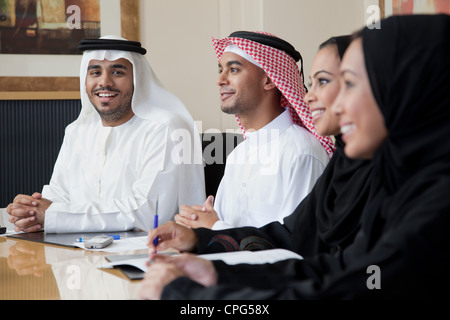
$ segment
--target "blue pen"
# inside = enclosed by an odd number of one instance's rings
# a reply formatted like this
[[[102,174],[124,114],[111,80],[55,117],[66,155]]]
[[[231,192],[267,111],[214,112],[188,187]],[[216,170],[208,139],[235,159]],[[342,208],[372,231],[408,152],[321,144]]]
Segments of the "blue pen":
[[[154,228],[155,230],[158,226],[158,195],[156,198],[156,207],[154,219]],[[158,238],[160,237],[156,237],[153,241],[153,243],[155,247],[155,249],[158,244]]]

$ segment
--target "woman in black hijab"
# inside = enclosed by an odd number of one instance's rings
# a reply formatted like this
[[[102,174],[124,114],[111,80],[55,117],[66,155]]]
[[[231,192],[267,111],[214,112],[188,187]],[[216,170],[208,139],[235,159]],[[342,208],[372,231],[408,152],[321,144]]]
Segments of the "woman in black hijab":
[[[447,274],[450,269],[450,233],[448,229],[450,225],[450,145],[446,140],[450,133],[450,33],[450,15],[419,15],[415,16],[395,16],[381,21],[381,29],[364,29],[361,38],[354,40],[346,52],[341,68],[343,73],[344,85],[335,107],[341,115],[341,128],[346,145],[345,152],[348,156],[371,157],[373,162],[373,173],[370,183],[377,191],[365,208],[361,218],[361,226],[352,244],[334,254],[322,254],[302,260],[286,260],[274,264],[229,266],[220,261],[209,262],[195,257],[182,256],[179,260],[191,267],[196,263],[208,271],[199,279],[188,273],[186,268],[181,268],[183,277],[179,276],[164,288],[161,298],[220,299],[297,299],[322,298],[341,299],[358,298],[442,298],[442,291],[450,285],[450,280]],[[358,118],[357,101],[359,96],[361,109],[365,108],[373,114],[372,123],[363,122],[368,118]],[[362,123],[372,128],[370,136]]]

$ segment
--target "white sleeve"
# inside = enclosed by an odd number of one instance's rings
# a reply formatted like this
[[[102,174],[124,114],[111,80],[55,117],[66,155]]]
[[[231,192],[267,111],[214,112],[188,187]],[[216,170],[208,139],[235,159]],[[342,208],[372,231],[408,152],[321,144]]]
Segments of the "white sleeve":
[[[126,197],[102,202],[77,203],[75,199],[64,201],[64,192],[59,190],[63,188],[66,171],[63,160],[66,152],[62,150],[55,169],[51,182],[52,186],[44,190],[45,195],[56,196],[56,199],[47,210],[45,216],[45,232],[66,232],[81,231],[85,232],[114,231],[123,231],[137,228],[147,231],[153,227],[153,220],[156,204],[156,195],[158,195],[158,216],[161,224],[171,219],[177,210],[178,168],[171,160],[171,152],[174,143],[170,140],[169,130],[160,130],[146,142],[144,155],[139,166],[140,170],[138,178],[132,185],[132,193]]]
[[[310,155],[301,155],[295,159],[291,166],[290,178],[288,182],[287,189],[288,191],[284,193],[283,201],[277,216],[277,220],[282,224],[284,218],[292,213],[299,204],[311,191],[317,180],[322,174],[326,165],[325,165],[315,157]]]
[[[228,171],[229,167],[225,167],[225,172],[221,180],[216,193],[215,198],[214,205],[214,209],[217,213],[219,220],[215,222],[211,229],[214,230],[219,230],[232,228],[236,227],[232,225],[223,221],[224,219],[224,215],[225,205],[227,200],[230,200],[226,198],[233,197],[228,193],[230,186],[227,185],[227,178],[231,175]],[[230,212],[226,214],[231,214]]]

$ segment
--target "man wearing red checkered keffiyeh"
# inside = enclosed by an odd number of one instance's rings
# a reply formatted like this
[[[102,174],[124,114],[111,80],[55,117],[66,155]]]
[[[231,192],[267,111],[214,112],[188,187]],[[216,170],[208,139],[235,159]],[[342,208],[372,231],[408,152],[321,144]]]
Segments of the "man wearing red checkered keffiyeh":
[[[274,221],[282,222],[285,217],[291,214],[301,200],[309,193],[326,166],[335,146],[328,137],[321,137],[316,133],[308,107],[303,99],[305,92],[301,72],[296,62],[301,59],[301,55],[288,42],[266,33],[239,31],[222,40],[213,39],[213,43],[219,62],[219,76],[216,82],[220,88],[221,107],[223,112],[236,115],[245,138],[228,156],[224,175],[218,188],[215,201],[210,195],[203,206],[183,206],[174,219],[179,223],[194,227],[206,227],[216,229],[245,226],[254,226],[259,227]]]
[[[308,129],[322,144],[330,158],[335,150],[334,144],[330,137],[320,136],[316,132],[308,106],[304,100],[306,89],[304,85],[303,72],[303,65],[300,72],[297,62],[303,63],[300,53],[293,48],[289,43],[268,33],[262,32],[253,32],[239,31],[232,33],[229,37],[222,39],[213,39],[213,44],[217,57],[219,60],[226,49],[232,47],[236,47],[240,49],[251,58],[253,63],[257,63],[259,67],[263,69],[282,93],[281,102],[281,107],[289,107],[294,122]],[[245,130],[240,123],[238,116],[236,116],[239,124],[245,134]]]

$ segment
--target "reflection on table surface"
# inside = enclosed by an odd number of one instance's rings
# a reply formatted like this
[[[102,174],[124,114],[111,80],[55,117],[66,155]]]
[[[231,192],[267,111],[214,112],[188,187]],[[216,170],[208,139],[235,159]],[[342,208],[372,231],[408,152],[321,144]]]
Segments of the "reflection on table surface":
[[[89,300],[110,299],[137,299],[141,281],[130,281],[120,270],[112,269],[98,269],[97,266],[106,262],[105,255],[112,255],[107,253],[87,251],[80,249],[74,249],[29,241],[0,237],[0,300],[17,299],[21,300],[74,299]],[[119,254],[142,254],[147,252],[145,249],[136,251],[126,252]]]

